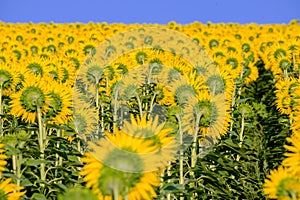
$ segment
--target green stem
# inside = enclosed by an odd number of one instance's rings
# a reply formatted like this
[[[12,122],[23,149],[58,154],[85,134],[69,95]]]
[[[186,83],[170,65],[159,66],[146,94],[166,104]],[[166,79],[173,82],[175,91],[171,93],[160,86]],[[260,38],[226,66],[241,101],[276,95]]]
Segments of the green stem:
[[[17,163],[17,186],[20,186],[22,173],[21,169],[22,157],[23,159],[21,152],[18,156]]]
[[[77,150],[82,154],[83,153],[82,150],[80,141],[82,140],[78,140],[77,145]]]
[[[61,158],[56,152],[56,158],[55,165],[56,167],[60,166],[60,162],[59,162]],[[61,137],[61,130],[56,130],[57,137]],[[58,141],[56,145],[56,148],[59,149],[60,147],[60,142]],[[55,177],[57,177],[58,173],[58,169],[56,169],[55,172]]]
[[[293,72],[296,67],[296,62],[295,53],[292,54],[293,60]]]
[[[179,130],[179,140],[180,144],[179,165],[179,173],[180,171],[179,183],[180,185],[184,185],[184,171],[183,167],[184,169],[183,163],[184,165],[184,154],[183,141],[183,137],[182,124],[181,119],[179,114],[177,114],[176,117],[178,121],[179,128],[178,132]],[[180,200],[184,200],[184,197],[180,197]],[[171,194],[169,194],[169,200],[171,196]]]
[[[191,154],[191,168],[190,175],[193,180],[195,180],[195,175],[194,171],[193,171],[196,165],[198,157],[197,152],[197,148],[198,134],[199,122],[202,116],[202,112],[198,113],[196,113],[195,128],[194,126],[193,140]],[[196,193],[192,193],[194,194],[189,198],[192,200],[197,198],[196,195]],[[195,183],[193,181],[191,184],[191,187],[195,187]]]
[[[167,176],[170,177],[171,177],[171,170],[170,172],[171,168],[171,163],[169,163],[169,166],[167,168]],[[171,200],[171,192],[168,192],[167,195],[167,200]],[[170,183],[172,182],[169,178],[167,182]]]
[[[292,193],[291,196],[292,196],[291,199],[293,200],[297,200],[298,199],[298,195],[296,191]]]
[[[117,114],[117,107],[118,93],[118,89],[115,94],[114,103],[114,108],[113,121],[114,125],[113,126],[113,133],[115,133],[116,132],[115,127],[116,129],[117,117],[118,119]]]
[[[16,155],[12,155],[12,159],[13,171],[16,176],[17,176],[17,156]]]
[[[126,191],[124,197],[123,196],[124,200],[129,200],[129,196],[128,195],[129,191],[127,187],[125,190]]]
[[[198,134],[198,130],[199,126],[198,125],[202,115],[202,113],[198,113],[196,118],[194,130],[193,139],[192,149],[191,156],[191,168],[194,168],[196,166],[197,158],[197,146]],[[194,176],[194,173],[190,174]]]
[[[242,145],[244,136],[244,129],[245,123],[244,112],[242,112],[241,127],[240,134],[239,135],[239,139],[240,143],[239,141],[239,146],[241,149]],[[237,155],[237,161],[241,160],[240,159],[240,157],[241,156]]]
[[[284,69],[284,73],[285,81],[288,81],[288,73],[287,69]]]
[[[44,160],[45,156],[44,152],[45,148],[45,142],[46,136],[44,132],[43,124],[42,119],[42,114],[40,109],[38,105],[37,108],[37,113],[39,129],[39,136],[38,134],[39,146],[41,155],[40,156],[41,160]],[[43,181],[45,181],[45,164],[43,161],[40,165],[40,179]],[[43,186],[44,186],[44,184],[40,184]]]
[[[184,184],[184,179],[183,162],[184,157],[183,144],[183,134],[181,120],[179,115],[178,114],[176,115],[178,122],[179,128],[178,132],[179,130],[179,138],[180,146],[179,163],[179,171],[180,173],[179,184]]]
[[[118,185],[114,185],[113,192],[113,200],[119,200],[119,190]]]
[[[150,115],[153,109],[154,102],[157,94],[155,92],[151,99],[150,105],[149,114]]]
[[[143,118],[143,114],[142,103],[137,93],[135,93],[135,95],[137,99],[139,107],[140,117],[141,120]]]
[[[101,134],[105,133],[104,132],[104,104],[103,103],[101,104],[100,105],[101,110],[100,108],[101,115]]]
[[[234,121],[233,122],[234,117],[233,119],[233,114],[235,102],[236,88],[237,90],[236,84],[234,84],[234,89],[232,94],[231,109],[231,114],[230,129],[230,133],[233,129],[233,125]]]
[[[97,82],[96,85],[95,94],[96,98],[95,102],[96,100],[96,109],[97,119],[96,117],[97,121],[97,127],[96,138],[99,139],[100,137],[100,127],[98,126],[99,120],[99,82]]]

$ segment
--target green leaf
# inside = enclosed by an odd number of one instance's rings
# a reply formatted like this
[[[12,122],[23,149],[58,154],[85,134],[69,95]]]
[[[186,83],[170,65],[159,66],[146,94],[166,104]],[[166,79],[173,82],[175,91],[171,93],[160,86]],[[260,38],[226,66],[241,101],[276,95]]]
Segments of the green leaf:
[[[20,154],[20,150],[10,145],[6,144],[5,147],[6,149],[12,153],[12,155],[16,155]]]
[[[168,191],[177,191],[184,190],[184,186],[179,184],[169,183],[168,183],[164,185],[163,190]]]
[[[28,159],[25,164],[25,165],[30,166],[36,166],[42,164],[40,163],[45,163],[45,165],[48,161],[49,163],[49,161],[41,159]]]
[[[31,198],[33,200],[47,200],[47,199],[43,194],[39,193],[34,193]]]
[[[23,179],[21,183],[21,186],[28,187],[28,186],[32,186],[33,185],[30,181],[29,179]]]

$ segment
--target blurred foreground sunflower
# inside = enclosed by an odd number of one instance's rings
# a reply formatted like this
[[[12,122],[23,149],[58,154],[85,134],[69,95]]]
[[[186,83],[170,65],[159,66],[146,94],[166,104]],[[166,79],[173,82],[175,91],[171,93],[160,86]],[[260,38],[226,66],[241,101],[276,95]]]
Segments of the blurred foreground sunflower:
[[[265,181],[263,190],[265,194],[266,195],[270,198],[273,199],[286,200],[290,200],[299,199],[300,197],[300,183],[299,178],[296,177],[289,173],[289,172],[286,168],[280,167],[276,170],[272,170]]]
[[[17,200],[22,196],[24,195],[26,191],[19,192],[24,188],[11,183],[12,179],[13,178],[9,178],[0,183],[0,199],[7,200]]]
[[[158,176],[160,170],[154,167],[151,171],[146,169],[152,169],[148,166],[155,166],[157,161],[163,158],[161,155],[155,153],[157,150],[157,146],[153,145],[153,141],[137,137],[133,137],[121,130],[116,130],[114,134],[106,133],[106,138],[93,143],[89,142],[89,148],[93,151],[85,154],[85,158],[82,159],[82,162],[86,163],[81,172],[84,177],[84,179],[87,183],[87,187],[92,189],[99,197],[99,199],[123,199],[137,200],[141,199],[146,200],[156,197],[155,189],[160,183]]]

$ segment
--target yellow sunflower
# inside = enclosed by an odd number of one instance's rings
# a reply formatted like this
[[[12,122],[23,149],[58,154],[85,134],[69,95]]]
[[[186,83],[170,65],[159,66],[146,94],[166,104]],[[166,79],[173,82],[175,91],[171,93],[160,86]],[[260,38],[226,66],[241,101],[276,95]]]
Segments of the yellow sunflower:
[[[189,127],[195,130],[189,133],[195,134],[195,131],[203,136],[211,138],[214,140],[220,139],[221,135],[225,134],[229,125],[230,118],[230,114],[227,109],[225,95],[219,94],[215,96],[211,96],[209,92],[204,90],[200,92],[197,96],[190,99],[189,104],[184,111],[186,114],[183,119],[186,122],[190,121],[192,123]]]
[[[226,65],[231,67],[231,71],[230,72],[233,77],[236,78],[240,76],[242,70],[243,70],[242,66],[243,58],[238,52],[234,52],[232,51],[226,54],[225,55],[224,62],[220,63],[219,62],[219,66],[226,66]]]
[[[19,80],[18,76],[18,72],[15,70],[15,66],[12,66],[8,64],[1,62],[0,63],[0,84],[1,92],[2,92],[0,95],[8,95],[12,94],[15,90],[15,88]]]
[[[277,170],[272,170],[265,181],[263,188],[263,191],[265,195],[272,199],[286,200],[290,199],[291,200],[300,198],[300,183],[299,179],[290,173],[289,172],[286,168],[280,166]]]
[[[184,74],[184,76],[189,84],[194,88],[197,93],[198,93],[202,90],[206,90],[207,88],[206,83],[205,85],[205,81],[203,77],[203,76],[197,74],[197,73],[196,69],[194,72],[190,72],[189,74]]]
[[[51,121],[57,124],[65,124],[70,120],[72,113],[72,109],[71,111],[72,105],[72,88],[64,84],[60,84],[53,81],[51,86],[50,84],[49,93],[47,94],[49,97],[49,101],[45,103],[47,103],[49,107],[47,114]]]
[[[157,102],[161,105],[172,106],[176,105],[175,101],[174,96],[171,91],[167,88],[160,84],[156,84],[158,85],[155,88],[155,93],[157,97]]]
[[[288,167],[289,171],[290,171],[298,176],[300,176],[300,139],[300,135],[297,133],[295,133],[295,134],[288,138],[287,137],[287,141],[291,143],[291,145],[287,145],[283,146],[290,152],[288,152],[284,154],[286,157],[283,161],[283,166],[284,166]]]
[[[245,84],[249,84],[250,82],[254,81],[258,78],[259,74],[258,73],[258,68],[254,65],[256,64],[252,62],[251,61],[248,65],[244,66],[244,71],[243,76]]]
[[[20,187],[16,185],[11,183],[12,179],[13,178],[9,178],[0,183],[0,199],[15,200],[21,199],[20,198],[27,192],[25,191],[20,192],[20,190],[23,190],[23,187]]]
[[[78,136],[82,136],[95,133],[95,132],[97,129],[97,120],[98,120],[96,112],[96,108],[87,103],[82,103],[84,104],[74,104],[73,117],[73,121],[69,123],[74,127],[76,133],[80,135]]]
[[[273,64],[272,71],[275,76],[276,77],[281,78],[285,78],[283,79],[288,80],[289,76],[293,71],[293,62],[291,57],[283,55],[278,55],[272,62]]]
[[[155,151],[156,148],[151,141],[140,138],[136,138],[129,135],[122,131],[116,130],[115,134],[106,133],[106,138],[94,143],[89,142],[89,148],[93,151],[90,153],[86,153],[86,157],[81,160],[86,163],[81,172],[84,177],[84,179],[87,183],[87,187],[92,188],[93,191],[98,194],[99,199],[111,199],[112,195],[116,199],[123,199],[127,197],[134,200],[145,199],[151,199],[156,197],[154,187],[156,187],[161,183],[158,177],[159,171],[145,171],[145,167],[150,163],[145,162],[145,156],[147,153]],[[148,161],[155,162],[158,160],[154,160],[150,157]]]
[[[6,158],[7,160],[7,156],[3,153],[5,152],[4,147],[5,145],[4,144],[0,144],[0,178],[2,178],[2,173],[5,169],[5,167],[7,163],[5,160]]]
[[[277,81],[276,86],[277,90],[275,91],[276,99],[276,104],[279,111],[285,114],[292,114],[292,113],[294,109],[295,103],[294,93],[298,90],[295,88],[297,88],[299,84],[297,79],[291,78],[287,80],[280,79]]]
[[[42,58],[39,56],[31,56],[33,57],[26,58],[25,63],[24,61],[24,66],[28,71],[37,76],[42,76],[47,73],[47,66],[49,63],[49,59],[47,58]]]
[[[152,145],[156,147],[155,151],[151,152],[151,154],[156,154],[162,158],[155,164],[156,168],[160,168],[166,166],[168,162],[174,160],[174,156],[176,152],[178,145],[174,135],[172,135],[172,128],[164,128],[165,122],[159,121],[159,116],[151,117],[147,120],[147,114],[144,114],[142,120],[138,117],[135,118],[132,114],[130,122],[126,121],[124,123],[124,127],[122,130],[133,137],[142,138],[152,143]],[[151,169],[148,165],[147,171]],[[155,155],[150,155],[153,156]]]
[[[43,116],[49,108],[48,107],[46,103],[48,100],[48,96],[46,95],[50,92],[48,92],[49,82],[44,78],[38,77],[32,74],[25,77],[25,81],[21,84],[23,84],[23,88],[19,91],[16,93],[11,95],[12,100],[10,113],[16,117],[21,117],[24,121],[32,123],[34,123],[36,119],[37,115],[37,111],[39,108]]]
[[[0,183],[0,199],[17,200],[23,195],[24,195],[26,191],[20,192],[20,190],[23,190],[23,187],[18,187],[17,185],[10,183],[12,180],[13,179],[9,178],[7,179],[6,179]],[[4,159],[8,158],[7,157],[4,153],[5,152],[4,147],[5,146],[4,144],[0,144],[0,180],[2,177],[2,171],[4,171],[4,167],[7,163]]]

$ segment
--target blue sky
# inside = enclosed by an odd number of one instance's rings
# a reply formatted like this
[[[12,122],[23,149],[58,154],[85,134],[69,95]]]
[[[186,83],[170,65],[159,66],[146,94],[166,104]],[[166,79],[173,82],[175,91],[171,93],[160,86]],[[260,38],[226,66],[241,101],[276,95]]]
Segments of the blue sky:
[[[156,23],[165,24],[171,21],[175,21],[181,24],[191,23],[195,21],[199,21],[203,23],[210,21],[214,23],[229,22],[233,22],[243,24],[252,22],[262,24],[277,23],[288,23],[293,19],[300,19],[300,0],[105,0],[33,0],[0,0],[0,21],[17,23],[15,22],[21,22],[26,23],[31,22],[35,23],[42,22],[51,22],[62,23],[81,22],[85,23],[91,21],[96,22],[119,23]]]

